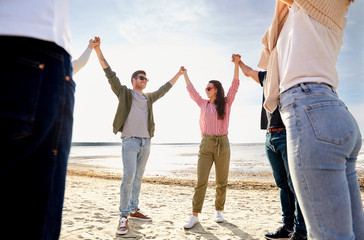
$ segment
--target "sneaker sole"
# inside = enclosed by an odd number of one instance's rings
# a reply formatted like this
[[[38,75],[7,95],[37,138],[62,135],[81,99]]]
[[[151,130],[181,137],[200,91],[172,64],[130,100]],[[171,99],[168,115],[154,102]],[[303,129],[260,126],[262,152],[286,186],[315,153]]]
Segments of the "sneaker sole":
[[[186,226],[184,226],[184,229],[191,229],[197,224],[193,225],[192,227]]]
[[[129,215],[129,219],[132,219],[145,222],[149,222],[153,220],[151,219],[146,219],[134,217],[130,217]]]
[[[283,238],[279,237],[281,238],[279,238],[265,237],[265,239],[270,240],[285,240],[289,239],[289,237]]]
[[[216,223],[223,223],[225,221],[223,220],[215,220]]]
[[[186,229],[191,229],[192,228],[200,222],[195,223],[193,226],[190,227],[185,225],[183,226],[185,230]]]
[[[124,231],[118,231],[117,229],[116,233],[119,235],[124,235],[128,233],[128,230]]]

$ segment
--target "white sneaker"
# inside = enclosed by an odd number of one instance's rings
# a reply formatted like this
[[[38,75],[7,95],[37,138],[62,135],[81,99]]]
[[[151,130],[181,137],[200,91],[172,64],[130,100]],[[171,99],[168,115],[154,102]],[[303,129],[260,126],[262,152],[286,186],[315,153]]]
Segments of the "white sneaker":
[[[224,220],[223,216],[221,211],[216,211],[216,216],[215,221],[218,223],[222,223]]]
[[[199,220],[198,217],[197,217],[193,215],[191,215],[188,221],[184,224],[184,228],[187,229],[193,228],[198,222],[199,224]]]
[[[124,217],[121,217],[119,221],[116,233],[119,235],[123,235],[128,233],[128,219]]]

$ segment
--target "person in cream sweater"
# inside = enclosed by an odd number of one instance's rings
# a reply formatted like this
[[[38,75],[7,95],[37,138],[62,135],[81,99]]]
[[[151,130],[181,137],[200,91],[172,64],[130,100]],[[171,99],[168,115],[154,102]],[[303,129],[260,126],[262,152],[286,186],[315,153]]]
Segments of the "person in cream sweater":
[[[350,5],[353,0],[287,0],[283,1],[277,0],[275,15],[271,26],[263,37],[264,48],[258,66],[267,70],[266,85],[264,89],[266,98],[264,106],[269,112],[273,112],[279,104],[281,116],[287,131],[287,146],[289,167],[296,195],[302,210],[307,227],[309,239],[333,239],[337,240],[364,239],[364,216],[360,190],[356,173],[356,160],[361,147],[362,141],[358,125],[346,106],[338,97],[336,91],[339,82],[336,65],[342,42],[346,20],[345,16]]]

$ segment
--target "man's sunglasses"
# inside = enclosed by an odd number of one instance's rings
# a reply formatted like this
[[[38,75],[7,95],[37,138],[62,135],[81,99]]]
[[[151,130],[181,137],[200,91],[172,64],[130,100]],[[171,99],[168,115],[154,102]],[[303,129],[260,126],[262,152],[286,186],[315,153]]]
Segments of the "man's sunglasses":
[[[215,87],[207,87],[206,90],[209,91],[212,89],[218,89]]]
[[[143,76],[136,76],[135,79],[139,79],[138,78],[143,81],[144,79],[147,83],[149,80],[149,79]]]

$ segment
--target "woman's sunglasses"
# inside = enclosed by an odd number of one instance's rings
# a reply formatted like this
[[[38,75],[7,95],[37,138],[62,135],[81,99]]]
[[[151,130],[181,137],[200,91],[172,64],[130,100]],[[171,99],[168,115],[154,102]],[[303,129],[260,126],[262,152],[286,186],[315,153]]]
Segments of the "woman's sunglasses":
[[[218,89],[215,87],[207,87],[206,90],[209,91],[212,89]]]
[[[143,81],[144,79],[147,83],[149,80],[149,79],[143,76],[136,76],[135,79],[139,79],[138,78]]]

